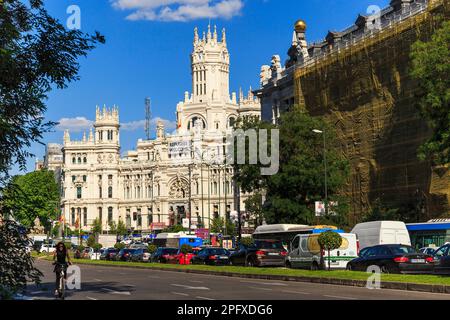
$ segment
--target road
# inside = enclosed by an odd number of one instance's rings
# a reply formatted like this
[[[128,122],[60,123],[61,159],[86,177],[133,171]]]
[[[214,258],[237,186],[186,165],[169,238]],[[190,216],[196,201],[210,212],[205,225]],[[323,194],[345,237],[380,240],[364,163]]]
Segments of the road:
[[[309,283],[274,281],[216,276],[163,271],[81,265],[81,290],[67,291],[67,300],[225,300],[381,300],[450,300],[450,295],[396,290],[370,290],[365,288]],[[36,266],[43,272],[44,276],[42,287],[30,286],[27,294],[35,299],[53,299],[55,275],[52,271],[52,265],[46,261],[37,261]]]

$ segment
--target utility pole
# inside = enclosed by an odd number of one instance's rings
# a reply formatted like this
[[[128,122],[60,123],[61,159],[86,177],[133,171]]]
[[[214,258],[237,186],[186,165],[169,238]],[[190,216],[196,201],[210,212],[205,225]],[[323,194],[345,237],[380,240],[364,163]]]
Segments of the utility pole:
[[[238,173],[238,166],[236,163],[234,166],[234,175],[233,180],[234,188],[234,208],[238,215],[238,243],[242,242],[241,241],[242,235],[242,220],[240,206],[240,190],[239,185],[237,181]]]
[[[145,131],[147,140],[150,140],[150,132],[151,114],[151,101],[149,97],[148,96],[145,100],[145,110],[146,114]]]
[[[191,233],[191,227],[192,209],[192,204],[191,206],[192,198],[192,164],[190,164],[188,165],[189,173],[189,202],[188,206],[189,216],[189,236]]]

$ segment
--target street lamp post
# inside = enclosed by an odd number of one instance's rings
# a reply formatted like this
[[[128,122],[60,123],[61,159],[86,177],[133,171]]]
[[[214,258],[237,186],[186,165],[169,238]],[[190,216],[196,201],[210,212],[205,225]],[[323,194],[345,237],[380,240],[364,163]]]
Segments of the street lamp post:
[[[324,164],[324,174],[325,194],[325,215],[328,216],[328,196],[327,177],[327,161],[326,142],[326,137],[325,130],[320,130],[314,129],[313,132],[317,134],[322,134],[323,138],[323,144]]]

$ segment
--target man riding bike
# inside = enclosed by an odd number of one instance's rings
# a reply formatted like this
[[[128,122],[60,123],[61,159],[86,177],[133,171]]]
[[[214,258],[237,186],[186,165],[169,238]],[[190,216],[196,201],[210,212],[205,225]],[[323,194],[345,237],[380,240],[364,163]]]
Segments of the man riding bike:
[[[58,295],[59,291],[60,280],[61,268],[63,268],[64,273],[64,277],[66,280],[67,274],[67,266],[72,264],[66,247],[64,243],[63,242],[59,242],[56,247],[56,251],[54,253],[53,258],[54,264],[55,266],[54,271],[56,274],[56,284],[55,295]]]

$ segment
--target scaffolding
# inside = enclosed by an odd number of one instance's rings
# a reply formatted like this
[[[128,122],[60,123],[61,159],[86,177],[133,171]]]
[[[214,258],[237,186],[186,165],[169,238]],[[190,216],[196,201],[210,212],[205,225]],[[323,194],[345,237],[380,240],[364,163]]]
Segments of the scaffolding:
[[[294,76],[296,103],[305,107],[311,115],[325,117],[335,128],[342,153],[351,163],[351,175],[346,188],[342,192],[351,202],[350,222],[358,222],[371,208],[373,203],[378,200],[389,206],[398,207],[408,205],[420,212],[420,219],[428,219],[450,212],[450,171],[439,167],[439,174],[436,173],[437,168],[432,168],[430,163],[420,162],[417,157],[417,148],[430,136],[430,131],[415,107],[418,84],[409,76],[410,46],[419,39],[428,40],[437,25],[436,15],[448,12],[448,2],[440,0],[429,1],[426,8],[417,8],[412,11],[404,13],[376,32],[371,32],[354,40],[350,43],[334,46],[328,53],[309,60],[300,66],[296,66]]]

